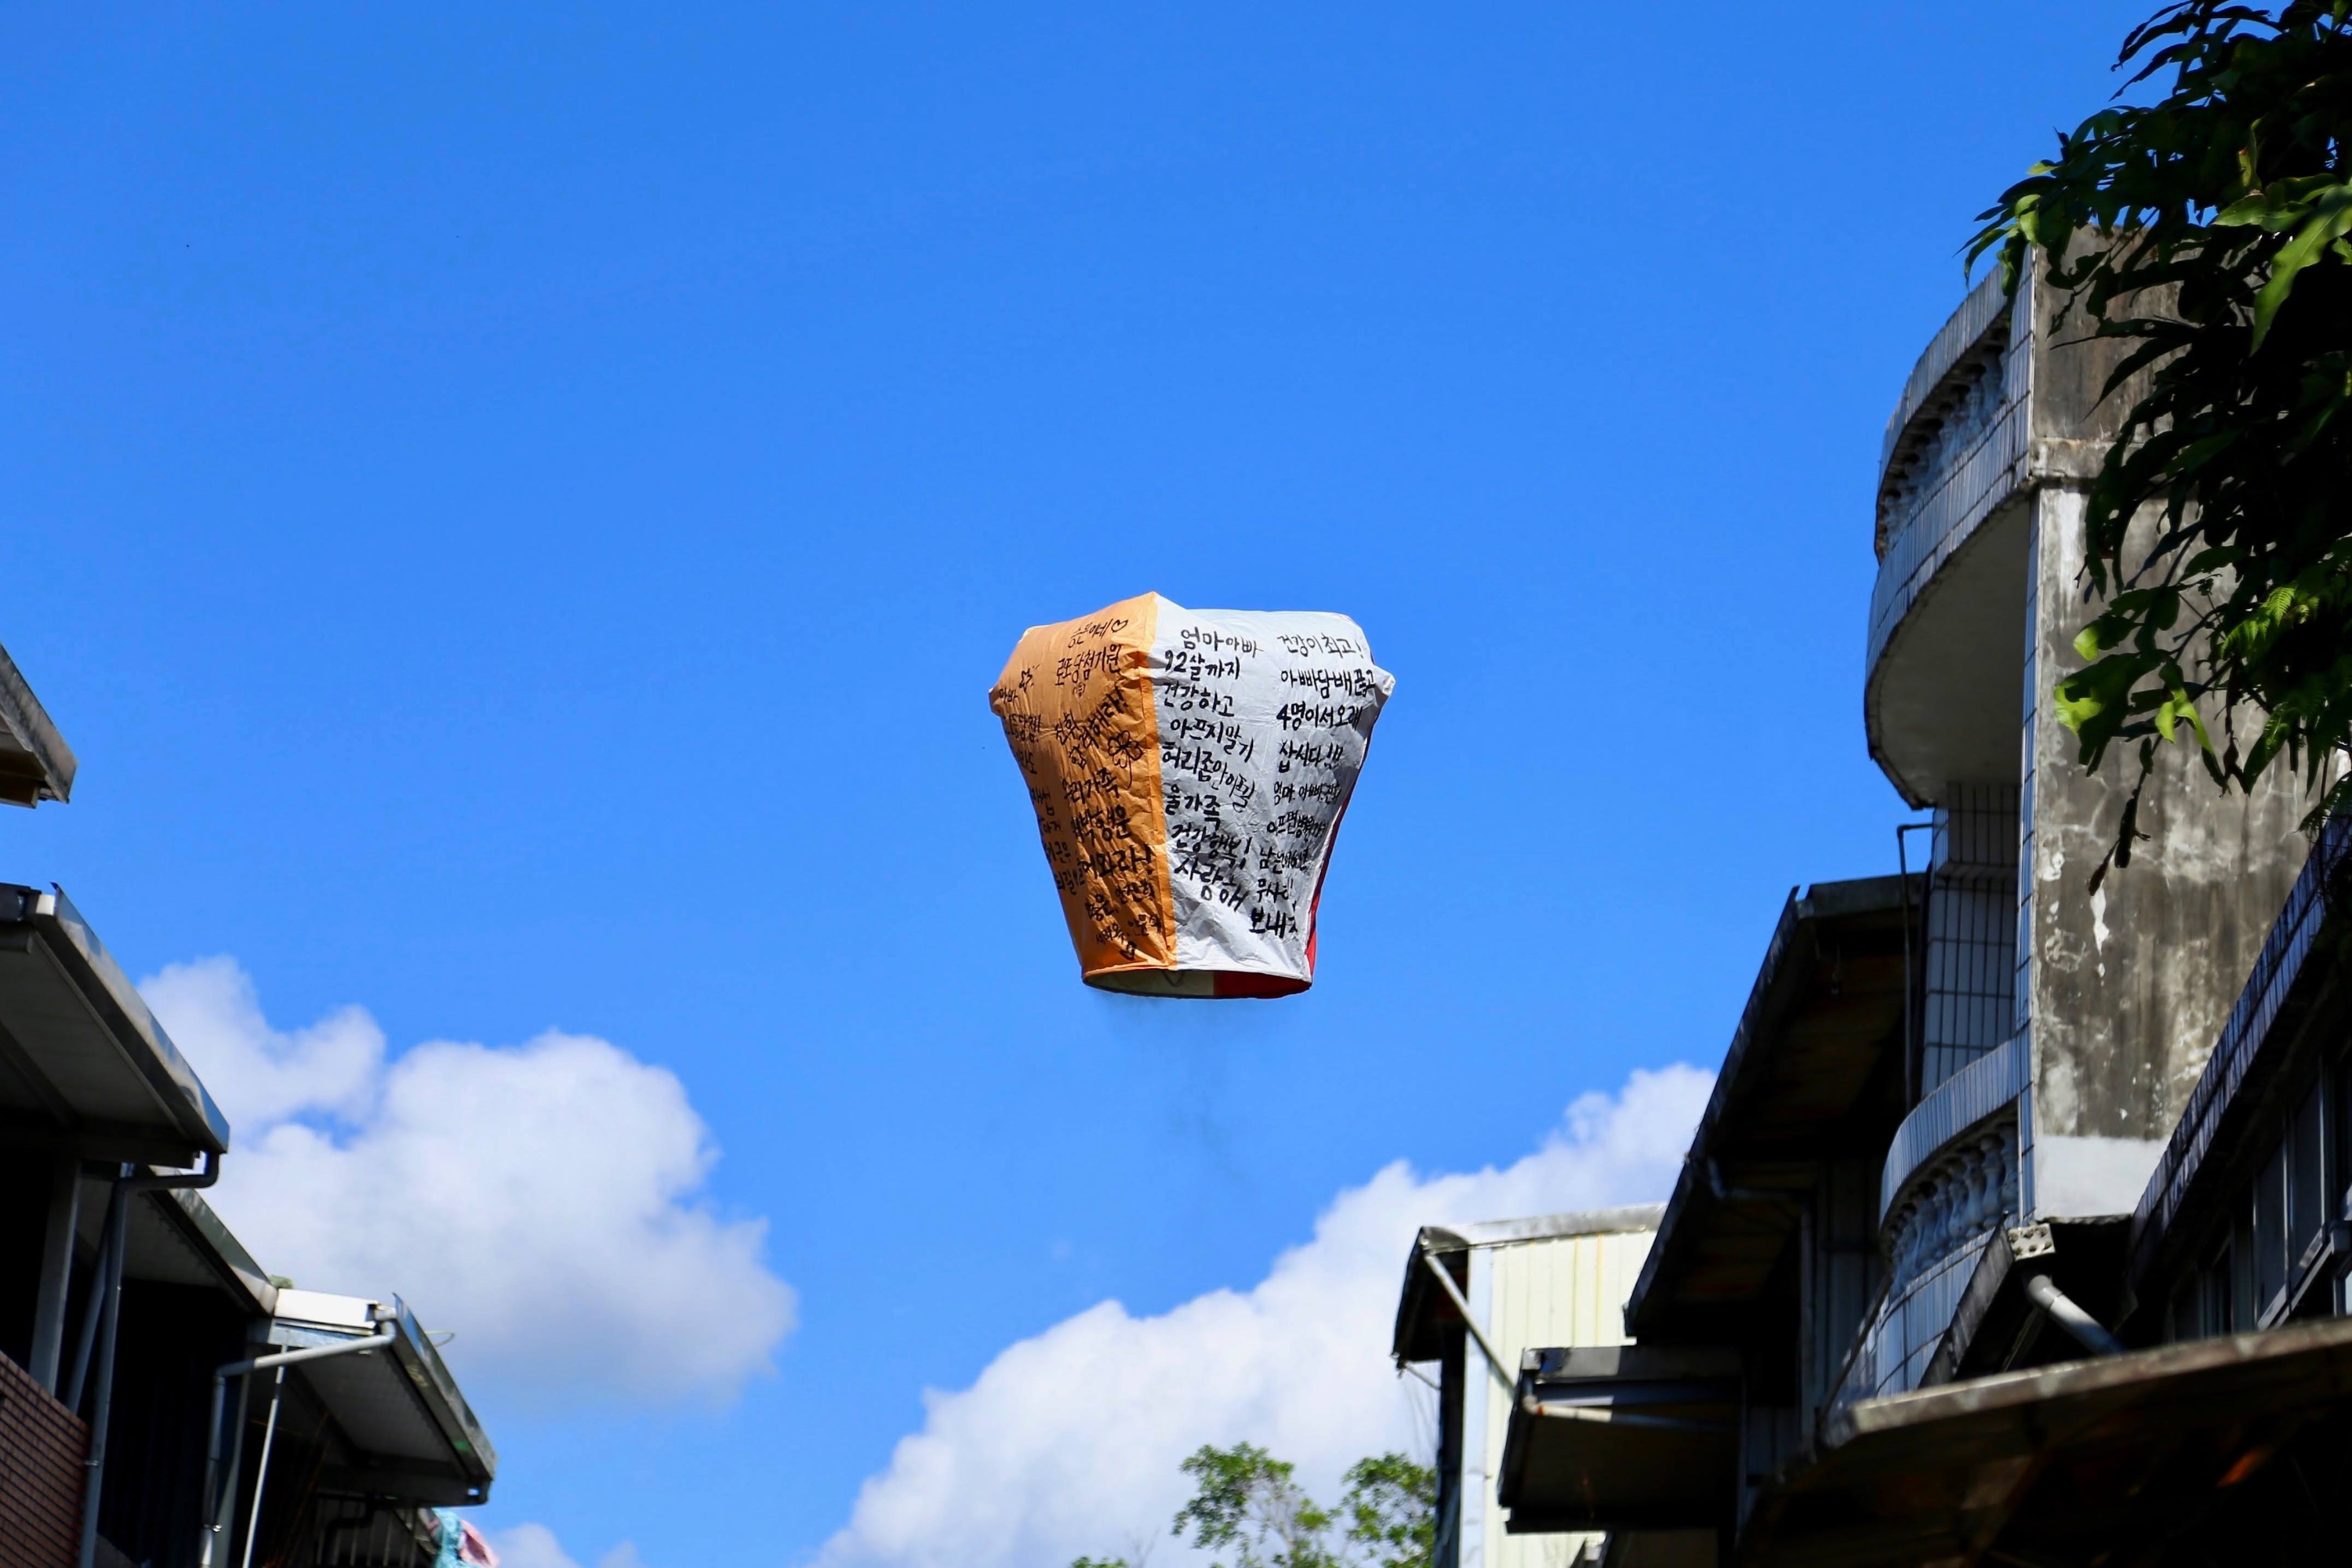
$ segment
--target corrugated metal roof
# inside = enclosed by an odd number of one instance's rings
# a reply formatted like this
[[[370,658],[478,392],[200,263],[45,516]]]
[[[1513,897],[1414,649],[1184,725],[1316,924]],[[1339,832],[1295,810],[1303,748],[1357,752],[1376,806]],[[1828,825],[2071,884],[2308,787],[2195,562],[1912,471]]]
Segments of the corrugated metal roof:
[[[1419,1234],[1423,1248],[1443,1254],[1470,1247],[1486,1247],[1582,1235],[1594,1235],[1656,1229],[1666,1207],[1662,1202],[1477,1223],[1455,1227],[1424,1226]]]
[[[1392,1339],[1392,1354],[1402,1361],[1435,1360],[1437,1324],[1459,1320],[1459,1315],[1421,1260],[1424,1251],[1441,1260],[1460,1284],[1467,1280],[1462,1256],[1472,1250],[1517,1247],[1580,1237],[1654,1233],[1665,1205],[1651,1204],[1485,1222],[1451,1227],[1423,1226],[1408,1258]],[[1614,1318],[1622,1292],[1610,1306],[1612,1333],[1617,1332]]]

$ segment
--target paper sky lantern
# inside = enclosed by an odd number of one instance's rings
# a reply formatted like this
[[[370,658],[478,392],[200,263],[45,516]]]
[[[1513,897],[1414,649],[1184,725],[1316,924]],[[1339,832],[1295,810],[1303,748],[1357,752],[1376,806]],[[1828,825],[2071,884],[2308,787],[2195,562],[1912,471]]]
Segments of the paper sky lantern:
[[[1333,843],[1393,678],[1374,664],[1363,631],[1343,615],[1300,612],[1193,611],[1150,593],[1078,619],[1028,630],[990,696],[1024,777],[1085,981],[1101,988],[1150,995],[1194,997],[1279,996],[1306,990],[1313,979],[1318,902]]]

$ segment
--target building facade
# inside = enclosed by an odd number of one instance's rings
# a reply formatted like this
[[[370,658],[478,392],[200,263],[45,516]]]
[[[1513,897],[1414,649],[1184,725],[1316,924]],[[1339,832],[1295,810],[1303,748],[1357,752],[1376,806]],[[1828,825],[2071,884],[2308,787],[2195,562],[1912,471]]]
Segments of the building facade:
[[[433,1568],[457,1525],[443,1510],[487,1500],[497,1456],[431,1340],[404,1303],[295,1290],[263,1269],[203,1197],[232,1154],[230,1124],[84,916],[60,889],[0,883],[0,1563],[8,1568],[216,1568],[249,1563],[281,1568]],[[75,760],[12,662],[0,652],[0,799],[26,806],[69,796]]]
[[[2067,299],[2031,279],[2011,298],[1990,281],[1971,293],[1920,356],[1885,431],[1874,541],[1880,569],[1868,613],[1864,714],[1873,757],[1925,822],[1898,835],[1896,874],[1791,895],[1625,1311],[1633,1345],[1601,1355],[1564,1343],[1523,1354],[1496,1489],[1511,1530],[1608,1532],[1607,1559],[1623,1565],[1698,1531],[1707,1562],[1801,1565],[2278,1563],[2340,1555],[2352,1478],[2352,826],[2340,821],[2314,846],[2294,781],[2274,775],[2249,795],[2219,794],[2186,748],[2164,748],[2138,820],[2147,837],[2132,867],[2093,881],[2133,776],[2128,756],[2086,776],[2050,700],[2084,620],[2084,500],[2130,390],[2105,397],[2116,346],[2088,337]]]
[[[1520,1362],[1528,1348],[1550,1345],[1611,1346],[1624,1343],[1622,1304],[1641,1268],[1663,1210],[1656,1205],[1459,1226],[1422,1228],[1408,1259],[1391,1348],[1400,1368],[1421,1368],[1438,1392],[1437,1539],[1433,1568],[1568,1568],[1593,1558],[1601,1542],[1597,1533],[1511,1533],[1494,1483],[1504,1451]]]

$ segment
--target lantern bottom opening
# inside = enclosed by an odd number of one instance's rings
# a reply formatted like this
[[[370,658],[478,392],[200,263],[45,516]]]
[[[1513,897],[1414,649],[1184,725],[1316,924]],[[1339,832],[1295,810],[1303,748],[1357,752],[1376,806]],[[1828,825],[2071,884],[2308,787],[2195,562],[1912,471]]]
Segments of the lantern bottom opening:
[[[1311,980],[1255,971],[1196,969],[1129,968],[1089,972],[1084,977],[1087,984],[1099,989],[1137,995],[1199,999],[1267,998],[1296,994],[1309,988]]]

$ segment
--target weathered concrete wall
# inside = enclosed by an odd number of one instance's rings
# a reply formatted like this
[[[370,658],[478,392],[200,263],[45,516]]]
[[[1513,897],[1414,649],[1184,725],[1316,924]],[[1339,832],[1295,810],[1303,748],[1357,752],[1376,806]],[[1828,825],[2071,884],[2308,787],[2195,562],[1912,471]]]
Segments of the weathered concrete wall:
[[[2163,746],[2138,818],[2150,838],[2093,894],[2088,879],[2109,844],[2138,766],[2133,751],[2112,750],[2099,773],[2086,776],[2076,761],[2075,737],[2057,719],[2049,693],[2064,673],[2082,665],[2071,643],[2091,613],[2081,594],[2086,493],[2079,483],[2045,483],[2036,497],[2033,659],[2027,684],[2029,937],[2023,983],[2033,1037],[2028,1153],[2029,1208],[2036,1216],[2130,1212],[2304,860],[2308,846],[2297,825],[2308,805],[2284,774],[2271,774],[2251,797],[2220,794],[2188,745]]]
[[[2131,1210],[2304,858],[2303,802],[2290,779],[2274,776],[2251,799],[2219,793],[2190,750],[2167,746],[2139,819],[2153,838],[2094,896],[2087,880],[2110,841],[2137,766],[2131,750],[2112,754],[2099,775],[2084,776],[2049,697],[2057,679],[2079,664],[2071,642],[2091,612],[2081,593],[2085,489],[2144,383],[2105,390],[2128,344],[2095,338],[2069,299],[2035,279],[1999,333],[1994,298],[1980,289],[1932,344],[1890,426],[1879,521],[1882,563],[1865,702],[1874,753],[1906,800],[1948,809],[1970,787],[2019,783],[2013,1026],[2030,1029],[2029,1087],[2020,1109],[2022,1197],[2031,1215],[2085,1215]],[[1929,931],[1923,1062],[1928,1082],[2009,1037],[1991,1017],[2001,986],[1973,969],[1956,981],[1938,962],[1952,953],[1990,961],[2002,946],[1985,929],[2004,891],[1989,874],[1969,910],[1963,942]],[[1957,486],[1971,500],[1945,536],[1912,497],[1940,497]],[[1975,1005],[1962,1032],[1933,1006],[1947,991]]]

